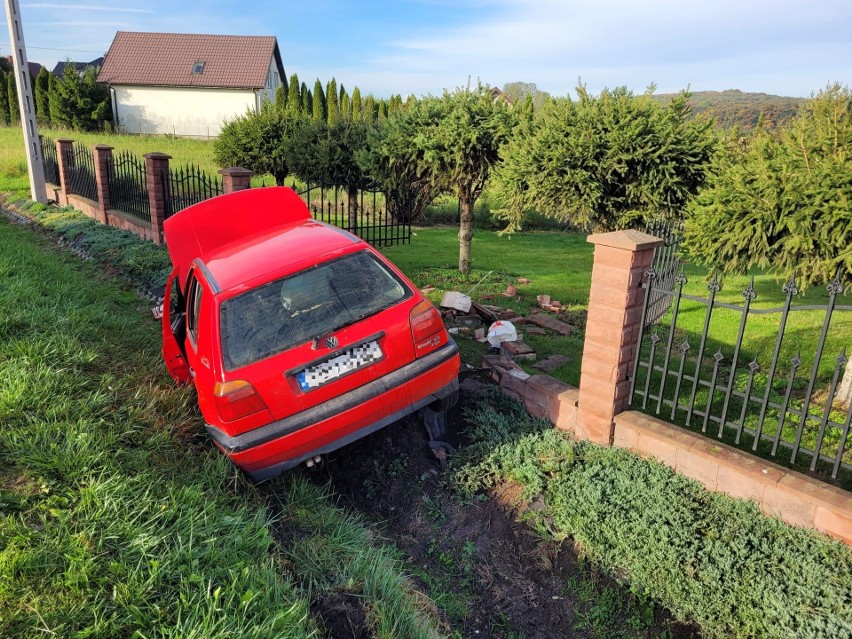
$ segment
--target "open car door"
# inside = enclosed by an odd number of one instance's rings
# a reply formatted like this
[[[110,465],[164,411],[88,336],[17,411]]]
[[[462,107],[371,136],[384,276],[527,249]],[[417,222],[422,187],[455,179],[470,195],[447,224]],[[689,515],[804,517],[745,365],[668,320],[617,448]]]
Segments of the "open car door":
[[[168,278],[164,295],[162,318],[162,352],[165,364],[172,378],[179,384],[186,384],[190,382],[191,378],[190,370],[184,352],[184,343],[186,332],[186,315],[183,301],[183,297],[174,285],[178,270],[174,269]]]

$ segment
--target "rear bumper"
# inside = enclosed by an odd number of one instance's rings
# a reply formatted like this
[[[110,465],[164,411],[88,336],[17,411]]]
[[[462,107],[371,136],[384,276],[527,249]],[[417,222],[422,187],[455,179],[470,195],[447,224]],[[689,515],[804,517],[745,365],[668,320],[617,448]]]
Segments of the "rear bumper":
[[[457,346],[451,339],[448,344],[400,369],[322,404],[286,418],[233,437],[210,424],[206,427],[215,444],[256,483],[271,478],[313,456],[325,454],[372,433],[438,400],[453,396],[458,390],[459,359]]]

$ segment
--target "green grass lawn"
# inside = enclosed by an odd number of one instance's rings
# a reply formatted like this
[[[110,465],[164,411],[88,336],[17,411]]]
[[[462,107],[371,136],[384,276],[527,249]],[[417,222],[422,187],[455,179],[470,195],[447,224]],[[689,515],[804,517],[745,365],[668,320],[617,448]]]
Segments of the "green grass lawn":
[[[53,240],[0,217],[0,423],[4,424],[0,444],[0,636],[203,637],[316,637],[317,622],[310,612],[311,603],[349,593],[363,602],[368,624],[377,637],[439,637],[433,605],[411,585],[397,551],[378,542],[376,532],[335,505],[329,495],[293,472],[276,481],[275,491],[258,492],[208,443],[191,390],[174,387],[161,365],[159,328],[145,302],[103,275],[103,270],[56,248]],[[276,523],[298,535],[276,533]]]
[[[128,151],[141,158],[145,153],[156,152],[166,153],[172,158],[170,162],[172,167],[181,167],[189,164],[196,165],[207,174],[218,177],[217,172],[220,168],[213,158],[213,140],[192,139],[166,135],[141,135],[63,130],[45,128],[38,130],[40,134],[54,141],[61,138],[71,139],[91,148],[98,144],[106,144],[114,147],[114,153]],[[11,192],[21,197],[29,192],[26,158],[23,140],[23,132],[19,126],[0,126],[0,192]],[[275,183],[270,175],[253,176],[252,183],[258,186],[262,183],[269,185]]]
[[[458,242],[457,229],[452,227],[414,228],[411,244],[386,248],[382,251],[421,287],[429,285],[437,288],[429,297],[438,303],[444,291],[453,290],[471,294],[474,301],[509,308],[524,316],[537,306],[537,295],[546,294],[566,307],[569,321],[578,327],[576,334],[567,337],[527,335],[523,338],[543,357],[555,353],[567,354],[572,360],[555,371],[554,375],[573,385],[578,385],[585,319],[590,283],[593,253],[593,246],[587,242],[585,235],[573,232],[542,231],[500,235],[493,231],[475,230],[472,242],[473,272],[462,276],[458,271]],[[458,341],[465,362],[478,367],[487,346],[460,335]],[[518,295],[509,299],[501,295],[509,284],[516,286]],[[518,284],[518,278],[529,279],[529,284]],[[537,372],[527,366],[530,372]]]

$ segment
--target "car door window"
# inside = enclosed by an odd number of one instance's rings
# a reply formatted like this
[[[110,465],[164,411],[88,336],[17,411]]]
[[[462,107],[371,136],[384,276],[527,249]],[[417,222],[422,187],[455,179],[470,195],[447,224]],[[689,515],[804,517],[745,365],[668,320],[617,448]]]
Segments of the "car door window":
[[[199,313],[202,295],[202,288],[198,280],[191,274],[188,290],[187,312],[186,325],[187,334],[193,347],[197,348],[197,341]]]

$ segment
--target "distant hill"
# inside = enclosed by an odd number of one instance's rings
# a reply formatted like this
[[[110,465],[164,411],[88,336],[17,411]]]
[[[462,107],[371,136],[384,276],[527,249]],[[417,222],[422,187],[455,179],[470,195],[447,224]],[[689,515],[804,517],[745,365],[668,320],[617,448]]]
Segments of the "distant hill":
[[[702,91],[693,93],[690,100],[695,115],[706,114],[715,118],[717,127],[728,128],[735,125],[745,132],[749,131],[755,127],[761,114],[764,114],[766,126],[770,129],[785,125],[797,112],[806,99],[773,95],[762,93],[750,93],[734,89],[722,91]],[[678,94],[657,94],[653,98],[665,103],[674,98]]]

